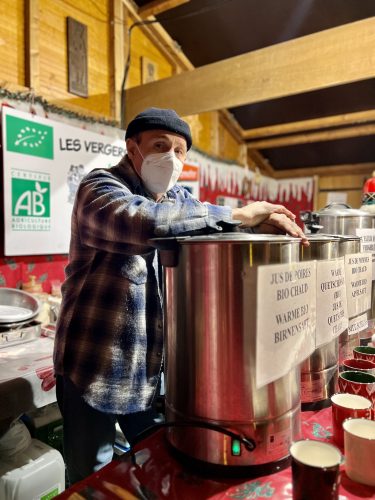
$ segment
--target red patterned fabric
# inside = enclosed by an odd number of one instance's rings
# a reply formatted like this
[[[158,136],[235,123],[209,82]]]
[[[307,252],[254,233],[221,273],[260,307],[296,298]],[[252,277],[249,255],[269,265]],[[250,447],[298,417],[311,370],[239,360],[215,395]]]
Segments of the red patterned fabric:
[[[64,279],[64,270],[68,260],[66,255],[51,255],[47,256],[33,256],[11,257],[4,257],[0,258],[0,287],[21,288],[22,284],[30,281],[30,276],[36,276],[36,283],[41,283],[44,292],[51,293],[51,282],[56,280],[62,283]]]
[[[209,478],[202,474],[193,472],[185,467],[173,457],[165,440],[164,431],[160,429],[136,446],[136,465],[131,462],[130,457],[126,454],[123,461],[114,461],[82,482],[76,484],[56,498],[73,498],[74,491],[84,498],[95,498],[105,500],[117,498],[125,498],[129,499],[148,498],[175,500],[216,500],[269,498],[275,500],[292,499],[291,467],[289,467],[273,474],[251,479],[231,479],[219,477]],[[317,412],[302,412],[302,432],[304,438],[332,442],[331,407]],[[375,488],[364,486],[349,479],[345,473],[345,463],[341,468],[341,482],[339,492],[339,500],[363,500],[375,498]]]

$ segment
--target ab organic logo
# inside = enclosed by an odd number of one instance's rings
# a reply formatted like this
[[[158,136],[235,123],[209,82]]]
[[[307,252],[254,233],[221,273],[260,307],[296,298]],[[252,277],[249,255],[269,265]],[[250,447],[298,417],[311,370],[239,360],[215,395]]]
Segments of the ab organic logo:
[[[50,218],[50,174],[44,173],[13,169],[12,172],[12,229],[15,231],[46,231],[50,230],[51,221]]]
[[[23,119],[10,115],[6,115],[6,126],[7,148],[8,151],[49,159],[54,159],[53,142],[53,127],[41,124],[37,122]]]

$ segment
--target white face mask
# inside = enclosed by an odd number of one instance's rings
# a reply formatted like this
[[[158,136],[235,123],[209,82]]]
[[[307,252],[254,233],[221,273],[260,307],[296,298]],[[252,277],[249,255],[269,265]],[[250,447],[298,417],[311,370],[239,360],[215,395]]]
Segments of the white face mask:
[[[182,161],[177,158],[172,151],[165,153],[154,153],[147,156],[143,159],[141,170],[141,177],[144,184],[148,191],[155,194],[161,193],[165,193],[175,185],[182,171],[183,167]]]

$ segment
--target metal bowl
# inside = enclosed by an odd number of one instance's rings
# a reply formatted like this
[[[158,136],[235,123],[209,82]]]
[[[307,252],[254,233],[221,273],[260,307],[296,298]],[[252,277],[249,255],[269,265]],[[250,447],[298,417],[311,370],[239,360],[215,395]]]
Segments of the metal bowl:
[[[38,315],[41,305],[39,301],[33,295],[21,290],[13,288],[0,288],[0,324],[14,324],[29,321]]]

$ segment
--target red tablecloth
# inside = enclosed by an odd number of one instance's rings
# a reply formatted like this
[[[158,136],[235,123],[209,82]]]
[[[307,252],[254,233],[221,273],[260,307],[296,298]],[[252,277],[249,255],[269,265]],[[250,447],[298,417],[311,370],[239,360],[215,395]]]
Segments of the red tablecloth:
[[[189,471],[172,456],[165,440],[164,430],[159,430],[136,446],[136,461],[137,465],[133,465],[127,455],[120,461],[114,461],[90,477],[67,490],[57,498],[74,500],[85,499],[109,500],[122,499],[131,500],[138,499],[151,500],[162,499],[185,500],[214,500],[271,498],[275,500],[292,499],[291,471],[290,467],[276,473],[249,480],[243,479],[209,479]],[[331,407],[317,412],[302,412],[302,430],[304,438],[308,438],[331,442]],[[345,464],[342,468],[339,500],[350,500],[375,498],[375,489],[351,481],[345,474]]]

